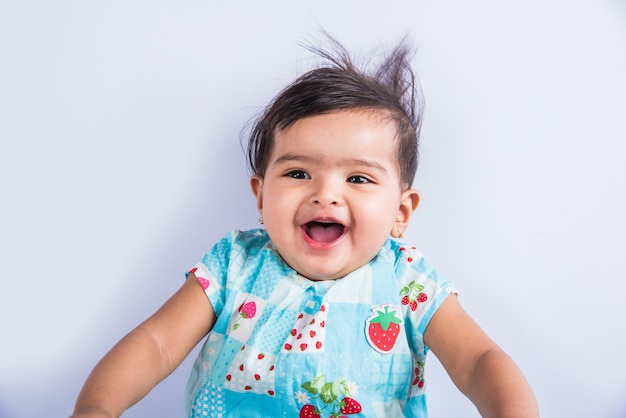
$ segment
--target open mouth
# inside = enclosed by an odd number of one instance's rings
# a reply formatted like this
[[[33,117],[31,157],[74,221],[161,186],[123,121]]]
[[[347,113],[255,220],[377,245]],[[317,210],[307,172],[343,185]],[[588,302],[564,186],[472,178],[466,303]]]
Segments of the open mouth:
[[[307,236],[314,241],[322,243],[329,243],[335,241],[343,235],[346,229],[344,225],[334,222],[326,222],[312,221],[304,225],[304,230]]]

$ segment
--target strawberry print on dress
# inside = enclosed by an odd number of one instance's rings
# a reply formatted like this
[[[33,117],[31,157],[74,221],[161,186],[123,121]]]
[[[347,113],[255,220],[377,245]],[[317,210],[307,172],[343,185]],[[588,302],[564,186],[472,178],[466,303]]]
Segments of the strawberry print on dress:
[[[412,382],[412,386],[417,386],[421,390],[424,386],[424,362],[422,361],[415,361],[414,374],[414,378]]]
[[[209,287],[210,283],[206,278],[202,277],[195,273],[199,270],[196,266],[189,271],[189,274],[195,274],[198,281],[202,288],[202,289],[206,291]]]
[[[326,326],[328,314],[326,305],[322,304],[319,311],[313,315],[302,312],[298,313],[294,324],[282,348],[282,352],[323,352],[325,347],[326,330]]]
[[[224,387],[236,392],[249,392],[271,396],[275,396],[275,368],[276,356],[257,351],[252,347],[244,345],[237,354],[227,372],[225,378]]]
[[[235,339],[245,345],[260,317],[263,310],[266,304],[265,300],[253,294],[240,293],[235,300],[233,305],[234,309],[230,317],[228,327],[230,333],[230,337]]]
[[[400,294],[402,297],[401,301],[402,305],[408,305],[411,311],[416,311],[419,303],[423,303],[428,300],[428,296],[423,292],[424,286],[420,284],[415,281],[411,281],[409,284],[401,289]]]
[[[235,330],[240,326],[239,322],[241,318],[246,319],[254,318],[256,311],[256,303],[253,301],[242,304],[238,310],[239,312],[239,316],[233,325],[233,330]]]
[[[362,411],[362,407],[358,401],[354,398],[358,392],[358,388],[354,383],[349,381],[344,377],[338,377],[334,381],[328,382],[324,374],[318,374],[315,378],[310,381],[305,382],[302,386],[303,391],[298,392],[296,395],[297,400],[300,404],[304,404],[300,409],[299,418],[320,418],[325,417],[336,418],[359,413]]]
[[[421,258],[421,254],[418,249],[414,246],[407,247],[403,246],[399,248],[399,250],[403,256],[403,258],[409,264]]]

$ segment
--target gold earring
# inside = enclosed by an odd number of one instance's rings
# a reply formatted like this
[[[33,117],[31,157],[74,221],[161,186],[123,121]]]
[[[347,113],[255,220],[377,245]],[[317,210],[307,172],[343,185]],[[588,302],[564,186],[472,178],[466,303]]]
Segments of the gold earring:
[[[404,232],[400,232],[399,234],[399,238],[402,239],[405,237],[403,233]]]
[[[259,224],[264,224],[263,218],[261,216],[258,220]]]

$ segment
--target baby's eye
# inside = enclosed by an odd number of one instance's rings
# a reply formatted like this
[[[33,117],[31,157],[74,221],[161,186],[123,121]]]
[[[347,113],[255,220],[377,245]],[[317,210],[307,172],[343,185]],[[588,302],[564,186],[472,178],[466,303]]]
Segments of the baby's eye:
[[[301,170],[291,170],[293,171],[289,171],[286,175],[289,177],[296,179],[310,179],[310,176],[305,172]]]
[[[363,184],[368,183],[371,181],[369,179],[363,176],[359,175],[355,175],[350,177],[347,179],[347,182],[355,184]]]

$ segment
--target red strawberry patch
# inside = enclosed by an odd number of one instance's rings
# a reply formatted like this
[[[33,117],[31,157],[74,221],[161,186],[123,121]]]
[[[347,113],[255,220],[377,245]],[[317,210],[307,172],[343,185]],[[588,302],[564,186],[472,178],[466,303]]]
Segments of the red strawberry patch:
[[[367,329],[366,336],[369,343],[375,350],[381,353],[391,353],[395,347],[402,330],[403,319],[398,313],[398,309],[389,304],[385,304],[378,308],[373,309],[374,314],[366,320],[366,325]]]

